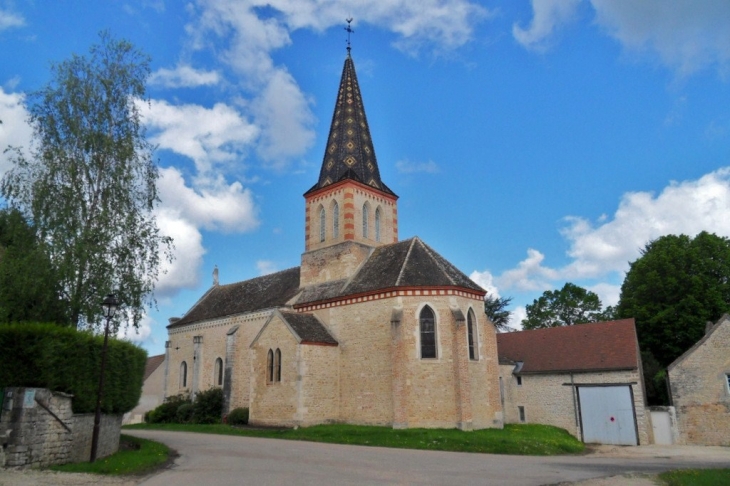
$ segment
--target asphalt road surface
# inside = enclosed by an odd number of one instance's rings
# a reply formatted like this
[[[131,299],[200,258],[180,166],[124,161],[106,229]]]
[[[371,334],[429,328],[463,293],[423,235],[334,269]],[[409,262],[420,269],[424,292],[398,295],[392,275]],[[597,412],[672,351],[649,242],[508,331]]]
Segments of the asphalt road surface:
[[[141,482],[145,486],[285,485],[380,485],[387,484],[410,485],[546,485],[633,473],[656,473],[671,469],[707,467],[730,467],[730,448],[672,447],[651,446],[620,448],[603,447],[598,453],[578,456],[532,457],[383,448],[177,432],[125,430],[126,434],[160,441],[177,450],[180,456],[172,467]]]

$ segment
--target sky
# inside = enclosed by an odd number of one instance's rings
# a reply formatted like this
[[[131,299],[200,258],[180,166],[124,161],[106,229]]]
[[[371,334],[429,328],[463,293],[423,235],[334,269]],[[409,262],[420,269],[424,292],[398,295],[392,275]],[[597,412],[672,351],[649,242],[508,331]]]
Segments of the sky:
[[[605,305],[616,305],[625,273],[647,242],[667,234],[710,232],[730,238],[730,2],[723,0],[626,1],[606,0],[268,0],[132,0],[85,1],[0,0],[0,146],[31,147],[32,132],[27,123],[26,95],[50,82],[50,65],[88,51],[102,29],[129,41],[152,57],[147,103],[139,104],[160,168],[160,203],[155,211],[160,231],[174,239],[174,262],[164,267],[155,292],[157,307],[149,310],[138,330],[128,329],[125,335],[155,355],[164,352],[168,318],[183,316],[212,284],[213,267],[218,266],[222,285],[298,266],[304,247],[304,193],[317,181],[346,52],[345,18],[353,18],[352,52],[382,180],[399,196],[399,238],[419,237],[495,296],[512,297],[512,326],[518,329],[527,305],[543,293],[573,282],[597,293]],[[0,177],[11,167],[7,154],[0,154]]]

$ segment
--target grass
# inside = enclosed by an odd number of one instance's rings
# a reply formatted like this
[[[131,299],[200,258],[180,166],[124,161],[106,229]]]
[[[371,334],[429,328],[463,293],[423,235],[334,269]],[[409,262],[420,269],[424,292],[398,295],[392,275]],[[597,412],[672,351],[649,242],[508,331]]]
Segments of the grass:
[[[584,444],[569,434],[565,430],[550,426],[533,424],[515,425],[505,425],[504,429],[488,429],[466,432],[454,429],[406,429],[396,430],[389,427],[365,426],[339,424],[335,425],[322,425],[303,428],[282,430],[238,428],[221,424],[206,425],[196,424],[136,424],[124,429],[181,431],[269,438],[397,448],[518,455],[542,455],[575,454],[584,452]]]
[[[122,434],[120,438],[120,451],[103,459],[99,459],[93,463],[85,462],[53,466],[49,469],[64,472],[73,472],[112,475],[144,474],[153,470],[167,462],[170,456],[170,449],[163,444]]]
[[[659,475],[659,479],[664,482],[667,486],[705,486],[726,485],[730,484],[730,469],[690,469],[688,470],[680,470],[664,472]]]

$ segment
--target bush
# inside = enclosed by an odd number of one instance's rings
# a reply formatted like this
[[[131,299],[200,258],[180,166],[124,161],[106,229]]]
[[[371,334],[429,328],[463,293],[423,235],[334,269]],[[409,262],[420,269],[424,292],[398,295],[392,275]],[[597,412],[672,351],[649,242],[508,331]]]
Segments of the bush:
[[[190,398],[183,394],[167,397],[163,403],[156,408],[150,411],[145,414],[145,422],[150,423],[176,423],[178,410],[184,404],[191,404]]]
[[[0,362],[0,387],[38,387],[74,395],[72,405],[74,413],[89,413],[95,410],[104,337],[53,324],[0,324],[0,348],[2,355]],[[110,338],[108,344],[102,412],[106,414],[120,414],[133,410],[140,398],[147,355],[144,350],[128,342]]]
[[[189,403],[184,403],[178,407],[176,414],[176,423],[182,423],[182,424],[191,422],[193,415],[194,408],[193,404]]]
[[[223,402],[223,392],[221,388],[212,388],[196,394],[193,406],[193,423],[207,424],[220,423],[222,414]]]
[[[231,425],[244,425],[248,424],[249,414],[249,408],[236,408],[229,413],[227,417],[227,423]]]

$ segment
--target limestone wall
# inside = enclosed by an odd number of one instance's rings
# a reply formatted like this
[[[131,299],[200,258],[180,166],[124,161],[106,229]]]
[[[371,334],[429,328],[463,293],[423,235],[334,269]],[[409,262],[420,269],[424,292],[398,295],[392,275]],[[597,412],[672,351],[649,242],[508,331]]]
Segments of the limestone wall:
[[[726,318],[703,340],[693,349],[668,369],[672,399],[676,412],[680,444],[711,445],[730,446],[730,362],[730,321]]]
[[[569,433],[582,440],[577,408],[577,400],[574,396],[570,373],[540,374],[522,375],[522,384],[518,385],[517,377],[512,373],[514,365],[500,365],[500,376],[502,380],[504,392],[504,411],[505,423],[520,423],[518,407],[524,407],[525,415],[525,423],[536,423],[550,425],[566,429]],[[640,446],[652,443],[651,424],[645,404],[639,372],[635,371],[600,372],[592,373],[573,373],[572,382],[583,384],[624,384],[631,383]]]
[[[94,420],[94,414],[73,414],[71,407],[72,396],[66,394],[52,392],[46,389],[32,388],[6,388],[4,404],[0,416],[0,430],[9,431],[4,439],[5,467],[41,467],[72,462],[89,461]],[[97,459],[113,454],[118,450],[122,416],[103,416],[100,429]]]
[[[144,414],[162,404],[164,391],[164,378],[166,363],[162,362],[143,383],[142,392],[139,402],[134,409],[123,416],[123,424],[134,424],[143,422]]]

